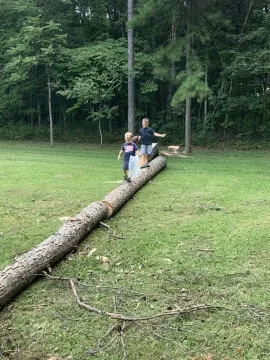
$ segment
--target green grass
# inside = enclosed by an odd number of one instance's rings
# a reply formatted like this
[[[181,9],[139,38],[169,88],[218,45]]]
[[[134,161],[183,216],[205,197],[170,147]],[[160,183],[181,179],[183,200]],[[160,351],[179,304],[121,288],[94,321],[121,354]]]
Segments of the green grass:
[[[88,304],[107,311],[116,311],[129,315],[155,314],[167,309],[183,308],[200,304],[207,304],[224,308],[196,312],[182,316],[161,318],[141,323],[132,323],[126,328],[124,337],[127,359],[229,360],[234,359],[261,360],[270,358],[269,337],[269,306],[270,268],[269,261],[270,181],[270,151],[217,151],[200,149],[190,158],[168,158],[168,167],[135,195],[108,223],[112,230],[97,228],[81,244],[76,254],[72,254],[53,268],[53,275],[74,278],[91,286],[77,285],[78,294]],[[118,147],[97,148],[85,145],[58,145],[53,149],[45,144],[0,142],[0,202],[0,239],[1,243],[0,268],[2,269],[19,254],[30,249],[56,231],[61,224],[60,217],[73,215],[94,200],[101,200],[122,179],[121,164],[116,161]],[[0,313],[0,357],[27,360],[49,359],[54,356],[64,359],[123,359],[120,335],[107,346],[117,334],[116,329],[101,342],[107,348],[91,357],[86,354],[116,322],[106,317],[97,315],[77,306],[68,282],[56,280],[40,279],[26,289]],[[96,256],[108,256],[111,264],[102,264]],[[91,248],[98,248],[94,255],[88,256]]]

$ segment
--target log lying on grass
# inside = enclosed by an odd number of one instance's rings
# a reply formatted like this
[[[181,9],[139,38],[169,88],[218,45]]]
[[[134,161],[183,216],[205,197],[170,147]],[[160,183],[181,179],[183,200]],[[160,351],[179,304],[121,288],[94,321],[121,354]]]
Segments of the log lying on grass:
[[[146,183],[159,172],[166,167],[166,159],[160,156],[151,161],[151,167],[141,170],[138,176],[130,183],[125,182],[106,196],[105,201],[94,202],[85,208],[78,214],[66,222],[56,233],[45,240],[30,251],[17,258],[14,263],[6,267],[0,274],[0,309],[4,306],[17,294],[22,290],[46,269],[74,250],[78,243],[104,219],[109,217],[113,214],[141,188]]]
[[[107,217],[109,218],[119,210],[136,192],[152,178],[159,172],[165,168],[167,164],[166,159],[160,156],[151,161],[150,166],[143,169],[140,172],[130,183],[126,182],[114,190],[106,196],[104,202],[108,208],[108,212]]]
[[[66,222],[56,233],[48,238],[30,251],[17,258],[14,263],[4,269],[0,274],[0,308],[7,303],[39,274],[44,270],[58,261],[73,250],[79,242],[82,239],[102,221],[107,215],[107,209],[103,202],[94,202],[85,208],[71,220]]]

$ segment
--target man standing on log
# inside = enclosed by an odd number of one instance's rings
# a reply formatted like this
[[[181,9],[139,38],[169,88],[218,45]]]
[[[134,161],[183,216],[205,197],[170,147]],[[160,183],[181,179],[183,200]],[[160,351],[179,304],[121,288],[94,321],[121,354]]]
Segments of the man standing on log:
[[[149,162],[150,155],[152,154],[152,138],[153,136],[160,137],[165,137],[166,135],[167,134],[162,134],[156,133],[153,129],[149,127],[149,119],[147,118],[143,118],[142,123],[142,127],[139,132],[139,142],[141,142],[141,146],[142,164],[141,169],[146,167],[150,167]]]

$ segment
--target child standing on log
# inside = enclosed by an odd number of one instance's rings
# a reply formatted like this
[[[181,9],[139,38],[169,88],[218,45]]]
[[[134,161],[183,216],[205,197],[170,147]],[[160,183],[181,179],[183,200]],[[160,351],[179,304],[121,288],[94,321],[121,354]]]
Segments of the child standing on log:
[[[149,162],[150,155],[152,154],[152,138],[153,136],[160,137],[165,137],[166,135],[167,134],[162,134],[156,133],[153,129],[149,127],[149,119],[147,118],[143,118],[142,123],[142,127],[139,132],[139,141],[141,141],[141,146],[142,164],[141,169],[146,167],[150,167]]]
[[[130,156],[135,156],[137,151],[138,151],[138,148],[136,144],[132,142],[132,133],[128,132],[126,133],[125,134],[125,143],[123,144],[121,149],[118,155],[118,159],[119,161],[123,152],[124,152],[123,164],[124,178],[125,181],[130,182],[131,180],[129,176],[128,177],[129,165]]]

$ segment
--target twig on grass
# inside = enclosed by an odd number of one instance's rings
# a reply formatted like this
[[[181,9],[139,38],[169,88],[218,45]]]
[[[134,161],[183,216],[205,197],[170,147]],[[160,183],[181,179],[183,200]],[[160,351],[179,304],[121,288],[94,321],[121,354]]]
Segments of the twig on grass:
[[[120,336],[120,340],[122,347],[122,351],[123,355],[122,360],[126,360],[126,349],[124,340],[123,335],[124,335],[124,331],[127,326],[124,322],[118,321],[114,326],[109,329],[103,337],[96,342],[92,348],[86,352],[90,355],[94,355],[107,348]],[[118,332],[118,334],[111,339],[106,345],[102,346],[102,342],[111,332],[115,330],[116,328]],[[113,300],[114,305],[114,309],[115,313],[117,311],[116,306],[116,298],[114,295]],[[96,349],[96,350],[93,349],[97,348]],[[76,293],[76,288],[75,291]]]
[[[180,195],[175,198],[169,205],[166,209],[169,210],[174,210],[172,207],[172,206],[175,202],[177,200],[180,198],[181,198],[181,197],[187,188],[188,187],[184,187],[184,188],[180,194]]]
[[[109,232],[109,234],[113,237],[120,239],[124,239],[124,237],[117,235],[113,233]]]
[[[116,234],[115,230],[112,231],[110,226],[103,222],[100,222],[99,224],[108,230],[108,234],[113,237],[121,239],[123,239],[125,238]]]
[[[117,290],[121,291],[121,293],[125,292],[128,293],[128,292],[138,296],[146,296],[146,294],[145,293],[141,293],[134,290],[118,286],[100,285],[92,285],[81,282],[75,279],[73,279],[69,277],[54,276],[50,275],[44,271],[43,270],[42,275],[52,280],[66,281],[70,282],[71,279],[75,284],[76,284],[80,285],[84,287],[95,288],[100,289],[105,288],[103,289]],[[152,294],[147,294],[147,296],[150,296]],[[37,274],[37,276],[39,275],[41,274]]]
[[[201,248],[197,250],[200,250],[198,251],[207,252],[214,252],[214,250],[209,248],[210,249],[206,248]]]
[[[122,347],[123,353],[123,355],[122,360],[125,360],[126,358],[126,349],[123,336],[123,328],[121,328],[121,331],[119,335],[120,335],[120,339]],[[125,326],[125,323],[124,324]]]
[[[106,228],[106,229],[110,229],[110,226],[103,222],[100,222],[100,225]]]
[[[180,309],[166,311],[152,315],[136,316],[127,316],[120,313],[113,313],[97,309],[81,301],[78,295],[74,284],[72,280],[70,280],[71,287],[74,295],[79,306],[83,307],[90,311],[94,312],[100,315],[104,315],[109,317],[109,318],[118,320],[125,321],[133,322],[150,320],[162,317],[178,315],[178,316],[201,310],[224,309],[226,308],[220,306],[204,305],[199,305],[191,307],[184,309]]]
[[[110,340],[109,343],[108,343],[102,347],[101,347],[96,350],[89,349],[87,352],[89,355],[94,355],[107,348],[117,339],[119,335],[118,334]],[[102,337],[105,338],[105,337],[106,336]],[[99,342],[100,344],[100,339]]]

